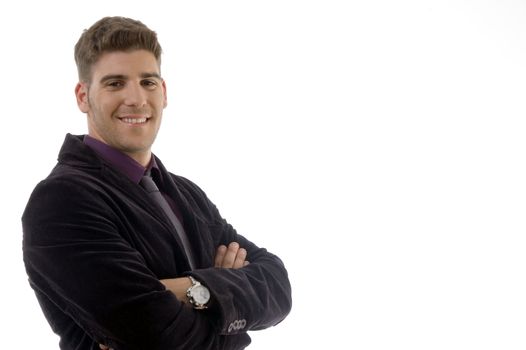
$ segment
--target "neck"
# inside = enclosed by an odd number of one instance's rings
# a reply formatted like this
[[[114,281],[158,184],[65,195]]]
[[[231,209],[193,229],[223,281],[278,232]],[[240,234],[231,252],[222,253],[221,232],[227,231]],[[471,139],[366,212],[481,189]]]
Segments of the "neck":
[[[149,164],[151,160],[152,153],[150,148],[143,150],[139,150],[135,151],[131,150],[127,150],[122,147],[118,147],[118,146],[107,142],[97,133],[90,129],[88,135],[92,138],[116,151],[120,152],[126,155],[131,158],[142,166],[146,168]]]
[[[122,152],[124,153],[133,159],[140,164],[145,168],[147,168],[150,163],[152,155],[151,151],[146,151],[144,152],[137,152],[133,153],[127,152]]]

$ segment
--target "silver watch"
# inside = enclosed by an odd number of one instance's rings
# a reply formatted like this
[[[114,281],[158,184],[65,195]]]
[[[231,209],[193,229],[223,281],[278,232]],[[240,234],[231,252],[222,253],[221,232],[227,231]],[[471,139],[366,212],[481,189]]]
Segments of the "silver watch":
[[[207,287],[203,286],[200,282],[196,281],[192,276],[186,276],[190,278],[192,285],[191,287],[187,289],[186,295],[187,295],[189,301],[195,309],[199,310],[206,309],[208,305],[207,305],[210,299],[210,293]]]

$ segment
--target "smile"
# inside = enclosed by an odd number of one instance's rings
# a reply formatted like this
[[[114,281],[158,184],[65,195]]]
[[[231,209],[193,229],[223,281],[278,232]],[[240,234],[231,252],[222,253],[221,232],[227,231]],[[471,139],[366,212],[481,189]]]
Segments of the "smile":
[[[144,117],[140,118],[121,118],[119,119],[125,123],[130,124],[141,124],[146,123],[148,119]]]

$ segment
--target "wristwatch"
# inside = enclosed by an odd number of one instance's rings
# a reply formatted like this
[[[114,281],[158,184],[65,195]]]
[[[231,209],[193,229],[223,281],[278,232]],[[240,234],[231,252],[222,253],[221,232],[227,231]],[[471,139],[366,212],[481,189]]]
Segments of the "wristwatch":
[[[192,276],[186,276],[190,278],[192,285],[189,289],[188,287],[186,294],[191,305],[192,304],[193,308],[199,310],[206,309],[208,305],[207,305],[210,299],[210,293],[207,287],[203,286],[200,282],[196,281]]]

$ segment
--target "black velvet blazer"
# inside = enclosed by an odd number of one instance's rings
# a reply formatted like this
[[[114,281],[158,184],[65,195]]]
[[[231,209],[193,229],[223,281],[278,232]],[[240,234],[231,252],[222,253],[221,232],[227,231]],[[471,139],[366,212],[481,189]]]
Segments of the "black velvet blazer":
[[[99,349],[98,343],[106,344],[116,350],[131,349],[151,350],[190,349],[242,349],[251,343],[246,331],[261,329],[277,324],[289,313],[291,306],[291,291],[286,269],[279,258],[242,237],[225,221],[203,191],[187,179],[169,173],[158,159],[164,190],[176,201],[184,217],[185,228],[194,251],[197,268],[191,271],[177,235],[168,218],[151,200],[142,188],[114,169],[82,142],[82,137],[68,134],[59,155],[58,163],[49,176],[37,185],[30,198],[23,216],[23,255],[29,281],[54,332],[60,336],[60,349]],[[208,310],[197,311],[180,302],[160,283],[160,279],[177,277],[190,274],[209,288],[212,298]],[[216,247],[236,241],[248,251],[249,265],[239,270],[213,268]]]

